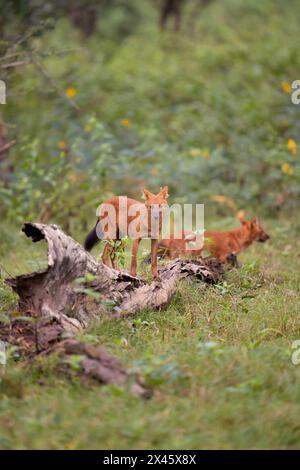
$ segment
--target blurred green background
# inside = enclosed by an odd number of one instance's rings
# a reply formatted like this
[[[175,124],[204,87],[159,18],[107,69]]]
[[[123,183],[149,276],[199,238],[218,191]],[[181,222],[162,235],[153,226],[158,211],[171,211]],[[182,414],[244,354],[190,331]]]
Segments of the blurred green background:
[[[146,402],[115,386],[99,387],[58,373],[54,356],[40,358],[26,366],[17,347],[8,348],[9,365],[0,377],[0,448],[104,449],[287,448],[299,449],[300,369],[291,363],[292,343],[300,338],[299,268],[300,258],[299,219],[300,167],[299,107],[291,103],[292,82],[300,78],[300,0],[56,0],[0,1],[0,78],[7,86],[7,103],[0,106],[0,326],[22,320],[17,309],[17,297],[5,283],[5,277],[46,268],[46,243],[34,244],[19,232],[24,220],[56,223],[81,242],[94,221],[97,205],[112,194],[125,194],[139,198],[144,187],[156,192],[161,185],[169,185],[170,203],[205,203],[205,228],[222,229],[234,227],[239,210],[247,216],[258,215],[272,240],[265,244],[254,243],[241,257],[242,268],[228,272],[223,282],[206,288],[202,283],[181,284],[166,310],[144,310],[134,317],[111,320],[100,316],[78,338],[89,344],[102,344],[133,373],[138,372],[154,390],[154,397]],[[139,266],[139,274],[147,271]]]
[[[237,211],[256,212],[274,217],[281,211],[291,212],[299,207],[300,157],[297,146],[300,108],[291,103],[291,82],[299,78],[300,58],[298,43],[300,10],[299,0],[202,0],[134,0],[18,1],[1,1],[0,38],[0,77],[7,85],[7,103],[0,106],[0,187],[2,219],[19,223],[25,219],[57,222],[72,234],[75,226],[84,231],[94,218],[97,204],[113,193],[139,197],[144,186],[154,191],[161,185],[169,185],[170,202],[206,203],[206,213],[233,216]]]

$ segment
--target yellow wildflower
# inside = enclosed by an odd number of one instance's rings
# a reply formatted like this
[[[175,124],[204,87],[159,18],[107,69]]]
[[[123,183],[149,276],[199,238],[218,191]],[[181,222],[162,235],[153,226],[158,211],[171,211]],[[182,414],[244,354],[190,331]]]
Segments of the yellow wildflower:
[[[209,159],[210,157],[210,155],[208,149],[203,149],[202,154],[201,156],[206,159]]]
[[[64,450],[76,450],[78,447],[78,439],[75,438],[64,445]]]
[[[73,87],[71,86],[67,88],[65,94],[66,92],[66,96],[69,98],[73,98],[77,93],[77,90]]]
[[[292,139],[288,139],[287,146],[290,151],[295,155],[297,154],[297,143]]]
[[[201,156],[202,157],[206,159],[208,159],[210,156],[208,149],[206,149],[192,148],[189,153],[190,153],[190,156],[195,157]]]
[[[59,141],[57,145],[60,150],[65,150],[67,147],[66,143],[63,141]]]
[[[86,133],[90,133],[92,130],[92,126],[90,124],[86,124],[84,128],[84,130]]]
[[[131,126],[131,120],[126,118],[125,118],[121,120],[121,125],[126,128],[132,127]]]
[[[197,148],[193,148],[190,150],[190,154],[192,157],[196,157],[201,155],[201,150]]]
[[[290,176],[293,175],[294,172],[292,168],[289,163],[285,163],[283,164],[282,164],[281,168],[282,172]]]
[[[284,93],[290,94],[292,92],[292,88],[290,83],[288,82],[284,82],[281,84],[281,88]]]

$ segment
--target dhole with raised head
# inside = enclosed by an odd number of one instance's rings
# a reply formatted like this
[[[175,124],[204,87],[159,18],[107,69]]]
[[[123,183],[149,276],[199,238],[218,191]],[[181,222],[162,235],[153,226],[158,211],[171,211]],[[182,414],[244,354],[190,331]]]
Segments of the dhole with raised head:
[[[140,242],[142,238],[151,238],[151,258],[152,274],[153,278],[157,278],[158,274],[157,267],[157,256],[158,240],[161,234],[163,210],[168,206],[167,200],[168,196],[168,187],[166,186],[156,195],[146,189],[142,190],[145,203],[123,196],[114,196],[103,203],[100,207],[100,215],[95,227],[90,232],[86,238],[84,246],[86,250],[90,251],[95,244],[101,239],[109,241],[114,240],[119,240],[127,236],[133,238],[133,242],[130,274],[135,277],[137,268],[137,255]],[[102,255],[102,262],[108,266],[110,258],[113,267],[117,269],[113,245],[106,242]]]

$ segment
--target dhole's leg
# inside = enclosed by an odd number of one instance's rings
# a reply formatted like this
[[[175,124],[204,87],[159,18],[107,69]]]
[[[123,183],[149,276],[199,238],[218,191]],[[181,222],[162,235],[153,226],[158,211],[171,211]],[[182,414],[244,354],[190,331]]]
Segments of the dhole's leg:
[[[119,271],[120,271],[119,265],[118,263],[118,259],[116,251],[113,249],[111,252],[111,257],[110,255],[112,266],[113,268]]]
[[[223,263],[226,263],[227,261],[227,257],[228,255],[226,254],[224,255],[219,255],[215,256]]]
[[[226,259],[228,263],[232,265],[234,267],[238,267],[238,262],[236,254],[232,252],[233,253],[228,254]]]
[[[141,239],[134,239],[133,244],[132,251],[131,266],[130,273],[132,276],[136,276],[137,266],[137,255],[139,246]]]
[[[117,270],[119,270],[118,265],[115,254],[113,252],[111,258],[112,267]]]
[[[108,252],[112,268],[117,269],[117,263],[116,259],[117,257],[115,247],[115,241],[113,245],[110,245]]]
[[[104,244],[106,245],[105,246],[102,253],[102,261],[105,265],[109,266],[109,262],[111,253],[111,247],[108,242]]]
[[[158,240],[156,239],[152,239],[151,242],[151,269],[153,278],[157,278],[158,277],[157,264],[157,256],[158,244]]]
[[[110,258],[111,264],[114,269],[118,269],[115,267],[117,266],[116,255],[116,254],[114,249],[111,249],[110,254]]]

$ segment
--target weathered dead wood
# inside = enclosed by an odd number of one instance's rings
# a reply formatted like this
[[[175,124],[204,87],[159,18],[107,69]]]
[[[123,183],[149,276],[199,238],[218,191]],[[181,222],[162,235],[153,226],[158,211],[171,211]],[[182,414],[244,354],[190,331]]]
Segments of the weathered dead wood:
[[[222,274],[222,268],[219,262],[215,260],[175,260],[160,270],[160,279],[148,284],[143,280],[132,276],[127,273],[114,270],[99,262],[77,242],[55,225],[25,223],[22,231],[35,242],[45,239],[48,246],[48,268],[42,272],[36,272],[11,278],[6,281],[19,296],[19,310],[24,313],[29,313],[38,319],[37,326],[37,345],[39,350],[43,350],[67,334],[72,335],[86,327],[92,318],[107,313],[113,316],[127,315],[136,313],[146,307],[151,308],[160,308],[167,304],[176,291],[176,284],[179,279],[194,276],[206,282],[216,282]],[[95,277],[88,287],[101,295],[100,301],[92,298],[83,292],[79,292],[74,285],[75,278],[83,277],[87,272]],[[116,305],[111,311],[104,307],[104,300],[110,300]]]
[[[69,358],[76,356],[79,358],[79,366],[84,377],[89,377],[95,380],[101,384],[114,384],[120,386],[127,386],[132,394],[147,398],[151,396],[151,390],[145,388],[142,378],[136,377],[131,377],[121,364],[119,360],[107,352],[103,346],[96,346],[84,343],[74,339],[71,339],[62,341],[46,351],[46,354],[56,352],[61,359],[61,363],[64,368],[69,366]]]
[[[6,325],[0,325],[0,338],[7,343],[17,345],[25,356],[30,359],[22,364],[25,368],[30,366],[36,355],[41,356],[53,354],[57,354],[58,358],[58,371],[70,377],[73,373],[83,378],[92,379],[101,384],[114,384],[118,386],[126,387],[132,394],[146,398],[150,397],[152,393],[151,389],[146,387],[141,377],[130,375],[119,360],[106,351],[103,346],[87,344],[73,338],[57,341],[57,332],[59,327],[62,334],[63,332],[62,326],[54,322],[46,327],[47,324],[43,324],[41,336],[45,335],[47,341],[43,344],[41,340],[38,348],[33,346],[36,338],[36,333],[39,329],[39,325],[34,326],[33,324],[18,320],[15,320],[10,326]],[[53,337],[56,341],[53,345],[49,347],[50,339]],[[43,346],[48,349],[41,350]],[[74,358],[75,360],[76,368],[74,368]]]
[[[47,329],[56,322],[64,332],[75,333],[88,325],[91,318],[107,312],[103,302],[108,299],[114,302],[116,306],[111,314],[133,314],[146,307],[157,308],[161,307],[168,303],[176,289],[175,285],[178,279],[190,276],[195,276],[206,282],[214,282],[218,280],[222,272],[222,268],[219,262],[215,260],[175,260],[160,270],[160,279],[149,284],[140,278],[134,277],[125,272],[116,271],[99,262],[77,242],[55,225],[25,223],[22,231],[35,242],[46,240],[48,247],[48,268],[42,272],[36,272],[11,278],[6,281],[19,296],[19,308],[22,313],[30,313],[39,318],[41,332],[46,324]],[[101,301],[92,299],[83,292],[78,292],[74,285],[75,279],[82,277],[87,273],[92,274],[94,279],[88,286],[101,295]]]
[[[126,273],[122,273],[111,269],[102,263],[98,263],[95,258],[91,255],[77,242],[67,235],[55,225],[25,223],[22,231],[35,242],[46,240],[48,247],[48,268],[42,272],[36,272],[11,278],[6,281],[19,296],[19,310],[23,313],[28,313],[40,319],[38,327],[39,345],[44,350],[49,337],[49,344],[55,341],[55,329],[59,340],[63,332],[74,334],[87,326],[92,317],[105,312],[102,301],[98,302],[83,293],[78,293],[73,283],[76,279],[82,277],[87,273],[92,274],[95,278],[96,287],[92,286],[102,296],[102,300],[109,299],[121,305],[124,293],[141,285],[145,282]]]
[[[149,283],[144,280],[110,268],[98,261],[78,243],[55,225],[25,223],[22,230],[33,242],[46,241],[48,249],[48,266],[45,271],[9,278],[6,282],[19,295],[19,311],[31,318],[33,322],[25,323],[17,319],[9,326],[0,329],[0,338],[6,341],[17,344],[26,353],[46,353],[56,351],[64,357],[70,354],[82,354],[81,368],[84,374],[92,377],[101,382],[123,384],[128,380],[128,375],[115,359],[101,360],[110,356],[102,348],[98,349],[70,338],[88,326],[89,322],[94,318],[101,315],[109,315],[113,317],[134,314],[145,308],[160,308],[166,305],[175,293],[178,280],[189,277],[195,277],[209,283],[216,282],[222,274],[222,265],[216,260],[174,260],[160,270],[160,279]],[[99,295],[95,298],[90,296],[85,288],[79,289],[74,282],[76,279],[84,277],[87,273],[92,274],[92,279],[88,281],[86,287]],[[133,388],[139,395],[148,394],[140,382],[134,382]],[[114,308],[106,307],[108,299]]]

